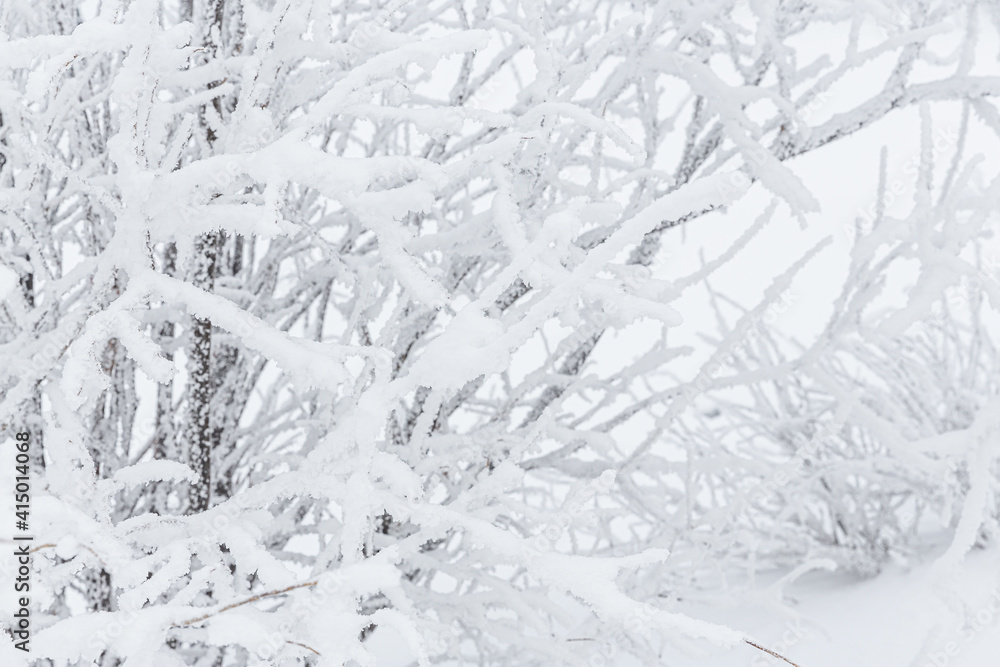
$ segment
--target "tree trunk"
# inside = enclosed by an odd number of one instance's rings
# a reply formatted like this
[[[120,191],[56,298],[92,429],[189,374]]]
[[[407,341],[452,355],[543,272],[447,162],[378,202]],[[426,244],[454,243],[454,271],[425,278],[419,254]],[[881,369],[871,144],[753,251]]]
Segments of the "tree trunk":
[[[197,475],[197,480],[190,489],[187,509],[190,514],[207,510],[210,504],[212,473],[211,467],[213,434],[211,422],[211,409],[215,392],[215,385],[212,375],[212,325],[210,320],[196,317],[192,321],[191,344],[188,352],[190,371],[188,434],[188,463]],[[193,279],[194,284],[200,288],[210,292],[214,289],[218,239],[218,233],[209,233],[199,237],[195,247],[196,264]]]

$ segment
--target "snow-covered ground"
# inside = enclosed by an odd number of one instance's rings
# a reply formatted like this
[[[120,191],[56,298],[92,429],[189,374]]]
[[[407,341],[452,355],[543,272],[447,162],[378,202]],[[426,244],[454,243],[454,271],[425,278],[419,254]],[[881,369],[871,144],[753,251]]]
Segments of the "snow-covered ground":
[[[782,654],[801,667],[945,667],[983,667],[996,664],[996,656],[1000,654],[1000,584],[996,576],[1000,550],[974,551],[954,579],[944,579],[929,561],[911,567],[891,566],[874,578],[861,579],[822,572],[807,575],[785,589],[784,604],[777,608],[773,599],[735,601],[727,611],[696,604],[682,606],[686,612],[745,629],[765,646]],[[665,652],[665,663],[679,667],[781,664],[779,660],[745,646],[727,651],[703,647],[699,653]]]
[[[759,577],[754,586],[733,582],[731,591],[717,591],[701,602],[680,601],[672,609],[748,632],[761,645],[781,654],[800,667],[989,667],[996,665],[1000,650],[1000,548],[972,551],[954,577],[948,577],[935,568],[933,556],[908,566],[892,565],[875,577],[864,579],[818,570],[809,573],[782,588],[783,596],[773,584],[782,578],[776,575]],[[673,667],[774,667],[788,664],[747,645],[724,649],[704,641],[688,641],[663,648],[661,664]],[[417,663],[401,637],[380,629],[371,640],[378,667],[411,667]],[[602,663],[615,650],[596,646],[592,665],[636,666],[635,659],[615,657]]]

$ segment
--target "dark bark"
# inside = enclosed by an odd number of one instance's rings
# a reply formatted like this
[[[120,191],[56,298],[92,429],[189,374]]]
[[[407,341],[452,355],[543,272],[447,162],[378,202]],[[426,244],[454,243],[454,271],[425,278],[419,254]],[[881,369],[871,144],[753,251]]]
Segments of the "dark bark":
[[[211,466],[213,433],[211,421],[212,403],[217,388],[212,373],[212,325],[210,320],[196,317],[192,319],[191,341],[189,349],[190,386],[188,400],[188,463],[195,472],[198,480],[190,487],[187,508],[189,514],[204,511],[210,506],[212,474]],[[195,247],[196,264],[193,277],[194,284],[210,293],[214,288],[219,234],[211,233],[199,237]]]
[[[188,514],[206,511],[211,505],[213,476],[212,471],[213,447],[217,441],[212,414],[219,383],[212,374],[219,369],[213,368],[213,328],[210,319],[194,317],[192,321],[191,340],[189,350],[190,383],[188,397],[188,463],[195,472],[197,480],[190,488],[187,508]],[[206,292],[213,292],[220,265],[221,232],[216,231],[199,236],[195,244],[192,283]],[[222,43],[226,2],[222,0],[206,0],[201,17],[192,17],[197,20],[205,55],[209,59],[217,58],[225,48]],[[207,105],[201,108],[199,116],[209,152],[213,151],[217,137]],[[222,117],[223,109],[221,100],[217,97],[211,103],[217,117]],[[208,86],[213,89],[222,83],[218,80]],[[190,11],[190,7],[182,7],[182,14]]]

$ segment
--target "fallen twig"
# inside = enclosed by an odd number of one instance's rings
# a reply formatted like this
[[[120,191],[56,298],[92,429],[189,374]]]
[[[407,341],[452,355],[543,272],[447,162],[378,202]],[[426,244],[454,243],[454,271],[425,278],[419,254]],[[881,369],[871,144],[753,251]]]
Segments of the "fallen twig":
[[[744,639],[745,642],[751,646],[782,660],[794,667],[800,667],[798,665],[787,658],[771,650],[761,646],[753,642],[748,639]]]

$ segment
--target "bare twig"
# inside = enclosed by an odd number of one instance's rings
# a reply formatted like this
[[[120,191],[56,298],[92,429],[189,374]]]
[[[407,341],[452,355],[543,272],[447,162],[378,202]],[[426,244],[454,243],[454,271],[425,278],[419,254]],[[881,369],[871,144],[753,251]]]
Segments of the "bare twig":
[[[323,655],[311,647],[307,645],[298,642],[294,642],[286,639],[286,643],[291,644],[302,647],[312,652],[317,655]]]
[[[794,667],[798,667],[800,666],[791,661],[787,658],[771,650],[761,646],[753,642],[748,639],[743,640],[749,645],[784,661]]]
[[[312,581],[294,585],[281,589],[265,592],[251,597],[245,600],[221,607],[214,611],[195,618],[189,619],[173,625],[172,627],[181,627],[191,625],[207,619],[229,610],[269,597],[280,595],[296,589],[311,587],[317,585],[318,581]]]

